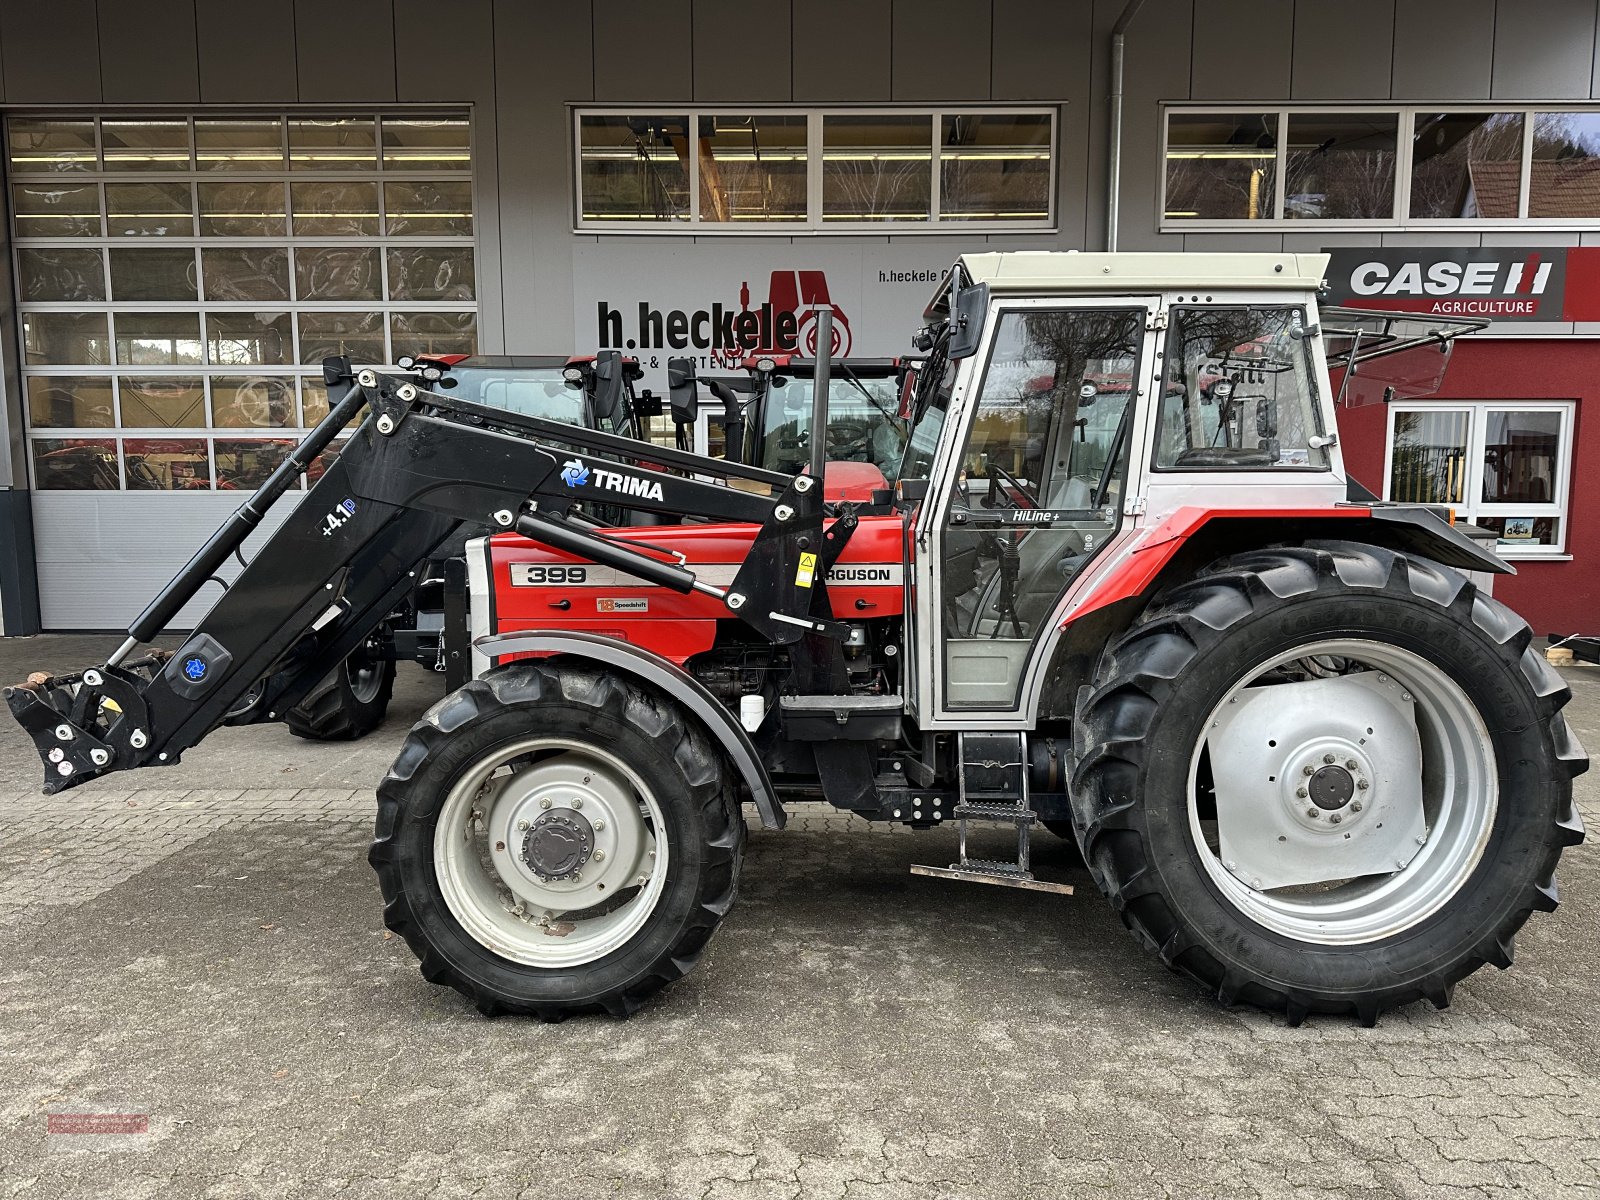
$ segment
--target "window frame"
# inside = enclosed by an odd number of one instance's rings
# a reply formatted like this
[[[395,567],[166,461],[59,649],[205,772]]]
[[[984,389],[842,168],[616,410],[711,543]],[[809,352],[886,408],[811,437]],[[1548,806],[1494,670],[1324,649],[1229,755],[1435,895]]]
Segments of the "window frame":
[[[1395,420],[1399,413],[1465,412],[1469,414],[1466,448],[1466,474],[1463,502],[1449,505],[1461,519],[1475,523],[1479,517],[1542,516],[1557,517],[1559,534],[1555,544],[1523,547],[1497,545],[1496,554],[1512,561],[1571,560],[1568,552],[1573,449],[1577,401],[1560,399],[1538,400],[1461,399],[1440,397],[1423,400],[1395,401],[1387,406],[1382,487],[1383,500],[1391,499]],[[1487,416],[1490,411],[1557,412],[1560,422],[1554,497],[1549,502],[1510,504],[1481,501]]]
[[[1158,228],[1160,232],[1335,230],[1475,230],[1480,232],[1567,229],[1600,229],[1600,214],[1590,218],[1528,217],[1534,130],[1539,113],[1600,113],[1600,105],[1558,100],[1509,103],[1487,99],[1416,104],[1374,103],[1268,103],[1244,101],[1229,104],[1173,102],[1161,104],[1157,167]],[[1300,115],[1357,115],[1394,114],[1397,124],[1394,201],[1390,216],[1382,218],[1288,218],[1280,215],[1254,220],[1246,218],[1174,218],[1167,215],[1167,164],[1171,116],[1233,115],[1242,112],[1274,113],[1280,125],[1275,166],[1273,213],[1284,213],[1289,118]],[[1417,115],[1448,113],[1521,114],[1523,121],[1517,218],[1411,218],[1410,209],[1415,121]]]
[[[1061,105],[1000,105],[975,103],[938,106],[828,106],[695,104],[569,105],[572,224],[573,233],[664,236],[780,236],[967,234],[1058,232],[1059,213]],[[583,165],[582,120],[594,116],[686,116],[692,130],[703,116],[803,116],[807,122],[806,218],[765,223],[704,221],[700,214],[700,154],[689,154],[687,185],[690,204],[688,220],[585,219],[582,192]],[[822,213],[823,169],[823,120],[830,116],[922,117],[928,121],[930,133],[930,218],[925,221],[894,220],[824,221]],[[946,116],[1043,116],[1049,121],[1047,215],[1042,221],[946,219],[940,217],[942,121]]]

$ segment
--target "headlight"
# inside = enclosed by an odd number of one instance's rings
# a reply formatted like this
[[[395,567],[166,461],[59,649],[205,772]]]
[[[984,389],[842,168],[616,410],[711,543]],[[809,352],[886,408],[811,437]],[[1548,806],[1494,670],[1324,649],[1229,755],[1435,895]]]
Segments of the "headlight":
[[[772,373],[776,368],[775,360],[769,357],[761,357],[756,359],[755,366],[757,371],[765,373]]]
[[[416,359],[406,354],[398,357],[396,361],[398,366],[403,370],[408,371],[412,370],[416,364]]]
[[[581,368],[573,366],[568,366],[563,371],[563,378],[569,382],[576,383],[583,381],[584,374]]]

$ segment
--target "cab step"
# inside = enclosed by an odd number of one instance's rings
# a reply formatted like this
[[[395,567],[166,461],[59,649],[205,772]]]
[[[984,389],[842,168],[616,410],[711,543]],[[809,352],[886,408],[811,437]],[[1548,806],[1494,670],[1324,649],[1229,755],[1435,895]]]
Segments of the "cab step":
[[[977,883],[1070,895],[1074,893],[1073,885],[1041,880],[1015,872],[998,873],[981,870],[971,867],[964,869],[957,864],[947,868],[912,863],[909,871],[914,874]]]

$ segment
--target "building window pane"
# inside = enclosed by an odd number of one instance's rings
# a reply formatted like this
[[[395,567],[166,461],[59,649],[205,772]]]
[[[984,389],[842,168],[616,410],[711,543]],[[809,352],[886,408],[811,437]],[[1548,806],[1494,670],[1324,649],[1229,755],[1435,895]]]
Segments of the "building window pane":
[[[470,166],[470,128],[467,120],[459,118],[416,117],[412,118],[384,118],[382,126],[383,163],[385,171],[414,171],[467,170]]]
[[[142,377],[120,376],[118,382],[123,428],[204,428],[207,424],[202,380],[195,376],[152,376]]]
[[[301,247],[295,249],[297,299],[306,301],[379,300],[382,296],[379,250],[366,247]]]
[[[203,361],[199,314],[190,312],[160,312],[130,311],[116,314],[116,361],[122,365],[154,366],[199,364]]]
[[[297,443],[291,439],[217,439],[214,444],[218,490],[253,490],[259,487],[293,450]]]
[[[107,317],[104,313],[24,312],[22,318],[25,365],[104,365],[108,363],[109,342]]]
[[[1399,412],[1394,414],[1389,491],[1389,499],[1408,503],[1457,504],[1464,501],[1466,492],[1467,451],[1470,412],[1456,410],[1433,410],[1422,412]]]
[[[698,117],[698,144],[700,183],[700,219],[709,222],[741,222],[803,221],[807,215],[807,122],[805,116],[761,116],[709,115]]]
[[[307,428],[313,427],[328,415],[330,408],[327,386],[318,378],[312,377],[301,377],[301,405],[302,409],[301,424]],[[302,321],[302,334],[305,325]]]
[[[34,428],[78,428],[115,427],[116,421],[111,378],[107,377],[30,376],[26,379],[29,423]]]
[[[823,221],[927,221],[931,219],[932,122],[928,117],[826,115],[823,119],[823,182],[822,211]]]
[[[1538,218],[1591,219],[1600,216],[1600,113],[1595,112],[1538,113],[1534,119],[1532,156],[1530,171],[1528,216]]]
[[[15,175],[91,171],[97,167],[95,125],[92,120],[60,121],[13,118],[8,123],[8,147],[11,172]]]
[[[947,220],[998,221],[1047,221],[1050,214],[1050,121],[1047,115],[969,115],[946,115],[942,120],[940,144],[940,218]]]
[[[582,219],[598,221],[688,221],[690,214],[687,156],[687,115],[638,117],[595,115],[580,118],[580,190]]]
[[[190,301],[198,299],[195,251],[188,247],[160,248],[114,248],[109,251],[112,299],[122,301]]]
[[[290,185],[291,208],[293,213],[293,230],[296,236],[370,236],[379,233],[378,186],[376,182],[347,182],[318,181],[314,182],[295,182]]]
[[[1274,217],[1278,135],[1277,114],[1173,114],[1169,116],[1165,162],[1166,180],[1165,215],[1168,219],[1254,220]]]
[[[1394,216],[1397,113],[1346,114],[1292,113],[1288,117],[1284,216],[1295,219],[1382,219]]]
[[[124,441],[124,455],[128,490],[209,490],[212,479],[205,439],[130,439]]]
[[[136,120],[132,121],[102,121],[101,128],[104,166],[107,171],[159,171],[174,172],[187,171],[190,166],[190,147],[189,126],[187,120]]]
[[[1490,409],[1484,411],[1484,468],[1481,495],[1482,502],[1496,504],[1554,503],[1557,498],[1557,480],[1562,417],[1558,411]]]
[[[1502,554],[1520,549],[1529,549],[1540,546],[1557,547],[1561,545],[1561,518],[1557,516],[1528,514],[1513,516],[1479,516],[1473,523],[1495,532],[1498,536],[1497,551]]]
[[[23,237],[99,236],[101,231],[99,189],[94,183],[70,183],[62,181],[15,184],[12,190],[17,236]]]
[[[312,310],[302,312],[299,317],[300,337],[300,362],[308,364],[320,364],[325,357],[345,355],[360,363],[382,363],[388,361],[384,347],[383,314],[375,312],[333,312]]]
[[[442,247],[391,247],[388,252],[389,289],[391,299],[399,301],[441,301],[460,302],[471,301],[474,296],[474,269],[472,248],[468,246]]]
[[[476,313],[395,312],[391,314],[391,341],[395,355],[408,354],[415,356],[425,354],[471,354],[476,352]]]
[[[471,235],[473,229],[472,184],[465,180],[405,181],[390,180],[384,183],[386,228],[390,235],[400,236]]]
[[[33,441],[33,471],[35,487],[41,490],[118,490],[120,483],[116,443],[113,439],[84,438],[67,439],[40,438]]]
[[[288,123],[291,167],[296,170],[324,170],[355,171],[376,169],[376,146],[375,123],[370,119],[324,119],[308,120],[290,119]]]
[[[215,376],[212,380],[212,403],[213,425],[224,428],[292,428],[296,423],[294,382],[292,378],[259,376]]]
[[[287,230],[283,183],[267,182],[199,183],[200,235],[205,236],[272,237],[283,236]]]
[[[102,301],[106,298],[104,267],[99,249],[51,248],[22,248],[17,251],[18,288],[21,301],[28,302]]]
[[[263,170],[274,171],[281,170],[284,162],[282,121],[266,119],[227,119],[217,120],[197,119],[195,123],[196,163],[200,171],[213,170],[235,172]]]
[[[190,187],[189,183],[143,182],[139,183],[110,183],[106,184],[107,231],[112,236],[192,236],[194,231]]]
[[[206,316],[208,362],[212,364],[234,366],[286,364],[293,362],[292,316],[285,312],[208,312]]]
[[[206,299],[216,301],[287,301],[289,297],[289,251],[282,247],[207,248],[200,250]]]
[[[1410,216],[1421,219],[1458,218],[1510,219],[1519,215],[1523,117],[1520,113],[1418,113],[1414,121]]]

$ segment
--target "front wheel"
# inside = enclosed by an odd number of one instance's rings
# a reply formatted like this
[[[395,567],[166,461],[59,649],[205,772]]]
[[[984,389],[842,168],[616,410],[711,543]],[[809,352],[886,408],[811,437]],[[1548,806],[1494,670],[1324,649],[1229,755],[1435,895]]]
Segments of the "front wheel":
[[[284,717],[285,725],[294,736],[313,741],[346,741],[360,739],[381,725],[391,701],[396,677],[390,628],[385,624],[378,628]]]
[[[1569,689],[1530,647],[1528,625],[1452,571],[1400,553],[1348,542],[1243,553],[1168,591],[1106,654],[1078,713],[1073,814],[1091,871],[1124,920],[1168,965],[1201,981],[1222,999],[1283,1011],[1296,1023],[1311,1012],[1350,1012],[1370,1025],[1383,1009],[1425,998],[1443,1008],[1457,981],[1486,963],[1510,966],[1514,935],[1534,909],[1549,911],[1558,903],[1554,872],[1561,850],[1583,838],[1570,780],[1588,764],[1560,715]]]
[[[413,729],[380,789],[376,837],[369,857],[380,878],[388,927],[406,938],[429,980],[456,988],[489,1014],[512,1011],[553,1019],[599,1010],[625,1017],[650,993],[684,974],[698,958],[735,896],[745,827],[721,760],[701,728],[670,700],[621,676],[592,668],[524,662],[495,669],[437,703]]]

